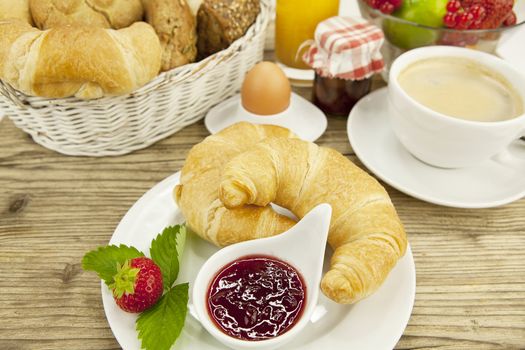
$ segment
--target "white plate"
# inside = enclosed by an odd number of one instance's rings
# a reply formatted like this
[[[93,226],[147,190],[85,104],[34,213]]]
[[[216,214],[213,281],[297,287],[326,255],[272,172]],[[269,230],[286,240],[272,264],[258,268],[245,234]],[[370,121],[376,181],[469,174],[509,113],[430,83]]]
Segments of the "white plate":
[[[525,196],[525,142],[517,141],[510,146],[508,157],[488,160],[476,166],[458,169],[445,169],[433,167],[418,160],[409,153],[399,142],[391,129],[388,116],[387,88],[382,88],[366,96],[355,105],[350,114],[347,126],[348,137],[354,151],[364,165],[378,177],[393,187],[411,196],[428,202],[446,206],[464,208],[485,208],[503,205],[519,199]]]
[[[313,69],[299,69],[290,67],[277,61],[277,63],[282,70],[285,74],[291,81],[292,85],[296,85],[292,82],[298,82],[300,86],[301,81],[305,86],[311,86],[315,77],[315,73]]]
[[[291,130],[304,140],[310,141],[314,141],[320,137],[326,129],[327,125],[327,119],[323,112],[316,106],[299,95],[292,93],[290,105],[286,111],[274,116],[256,116],[243,111],[241,107],[240,95],[238,94],[230,98],[211,109],[205,117],[205,125],[209,132],[214,134],[231,125],[241,121],[246,121],[261,124],[269,124],[282,126]]]
[[[400,260],[383,285],[375,294],[353,306],[345,306],[334,303],[321,295],[318,303],[328,311],[313,323],[309,324],[300,336],[285,348],[288,350],[298,349],[305,350],[334,349],[375,350],[389,350],[393,348],[401,336],[409,320],[415,297],[415,267],[411,251],[409,247],[405,256]],[[110,244],[124,244],[131,245],[147,253],[152,239],[167,226],[182,223],[184,219],[172,199],[172,189],[179,181],[180,173],[176,173],[156,185],[134,204],[121,221],[111,239]],[[136,316],[122,311],[116,305],[107,287],[102,283],[102,294],[104,309],[110,326],[118,342],[124,350],[140,350],[140,345],[135,328]],[[218,248],[197,237],[189,235],[182,260],[180,274],[177,283],[189,282],[191,299],[193,281],[202,265]],[[226,348],[206,332],[199,322],[188,313],[185,326],[174,348],[178,349],[219,350]]]

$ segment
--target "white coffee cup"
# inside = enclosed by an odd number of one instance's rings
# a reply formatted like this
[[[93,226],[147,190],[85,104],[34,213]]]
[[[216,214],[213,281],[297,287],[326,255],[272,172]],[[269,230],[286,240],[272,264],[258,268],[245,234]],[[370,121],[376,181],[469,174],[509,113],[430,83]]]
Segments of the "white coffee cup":
[[[411,50],[398,57],[392,65],[389,74],[388,94],[390,109],[389,115],[392,127],[397,137],[407,150],[417,158],[424,162],[438,167],[455,168],[474,165],[504,152],[511,143],[525,134],[525,114],[503,121],[490,122],[472,121],[450,117],[435,111],[423,105],[407,94],[401,87],[398,81],[399,74],[408,66],[418,61],[431,58],[447,57],[467,58],[475,61],[502,75],[515,89],[525,104],[525,77],[503,60],[487,53],[464,48],[445,46],[431,46]]]

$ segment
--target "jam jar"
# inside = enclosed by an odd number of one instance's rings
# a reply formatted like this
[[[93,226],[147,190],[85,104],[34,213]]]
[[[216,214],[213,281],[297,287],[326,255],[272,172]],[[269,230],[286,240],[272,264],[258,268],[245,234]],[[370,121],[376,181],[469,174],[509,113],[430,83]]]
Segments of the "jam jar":
[[[336,78],[324,77],[316,73],[313,87],[312,102],[316,105],[326,114],[337,116],[348,116],[351,109],[361,98],[370,92],[372,81],[371,77],[360,80],[347,80],[340,78]]]
[[[380,50],[384,40],[383,31],[361,18],[343,17],[336,16],[319,23],[315,32],[315,38],[309,49],[303,57],[304,62],[315,70],[312,101],[326,114],[347,116],[357,101],[370,92],[373,75],[382,71],[384,67],[384,62]]]

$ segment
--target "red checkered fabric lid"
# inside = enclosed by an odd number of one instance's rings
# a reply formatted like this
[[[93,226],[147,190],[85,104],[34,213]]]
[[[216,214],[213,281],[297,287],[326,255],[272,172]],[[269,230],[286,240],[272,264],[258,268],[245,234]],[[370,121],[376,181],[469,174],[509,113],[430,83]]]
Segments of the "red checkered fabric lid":
[[[385,66],[380,50],[384,40],[383,32],[375,26],[360,18],[344,17],[335,16],[319,23],[315,32],[315,40],[303,57],[304,61],[323,77],[335,77],[348,80],[360,80],[371,77],[375,73],[381,72]]]

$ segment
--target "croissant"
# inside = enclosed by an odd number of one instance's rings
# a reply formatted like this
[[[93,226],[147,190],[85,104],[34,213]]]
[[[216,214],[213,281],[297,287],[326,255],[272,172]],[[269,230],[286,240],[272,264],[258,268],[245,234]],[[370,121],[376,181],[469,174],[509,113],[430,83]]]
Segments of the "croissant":
[[[275,138],[263,141],[248,151],[234,158],[225,166],[219,188],[219,197],[227,208],[238,208],[247,204],[261,206],[273,202],[290,210],[300,219],[319,203],[329,203],[332,207],[332,216],[328,240],[334,251],[329,270],[322,279],[321,288],[325,295],[339,303],[348,304],[357,302],[377,290],[397,262],[405,253],[407,242],[405,231],[386,191],[378,182],[335,150],[297,139]]]
[[[29,0],[0,0],[0,20],[6,20],[4,19],[14,18],[22,20],[28,23],[28,24],[32,24],[32,19],[31,14],[29,10]]]
[[[190,150],[182,170],[180,184],[174,188],[174,197],[186,220],[187,225],[202,238],[219,246],[223,246],[242,241],[275,235],[284,232],[294,225],[294,221],[273,211],[270,206],[248,206],[232,209],[225,208],[218,198],[218,192],[221,171],[226,163],[234,157],[250,149],[257,143],[268,137],[295,137],[288,129],[267,125],[256,125],[248,123],[238,123],[206,138]]]
[[[142,19],[144,10],[142,6],[141,0],[30,0],[29,5],[32,16],[37,26],[41,29],[47,29],[60,26],[71,25],[83,25],[118,29],[127,27],[134,23]]]
[[[161,50],[159,39],[150,25],[143,22],[138,22],[127,28],[116,30],[88,27],[60,27],[41,31],[20,20],[11,20],[0,21],[0,78],[17,89],[29,95],[56,98],[74,96],[85,99],[99,98],[105,95],[119,95],[131,92],[154,78],[160,70]]]

